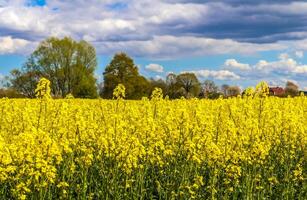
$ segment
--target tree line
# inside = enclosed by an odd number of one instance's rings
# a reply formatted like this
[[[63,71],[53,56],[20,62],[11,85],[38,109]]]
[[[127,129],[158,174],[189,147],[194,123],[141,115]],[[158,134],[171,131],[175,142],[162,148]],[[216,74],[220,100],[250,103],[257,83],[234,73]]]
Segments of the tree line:
[[[6,88],[0,89],[0,97],[21,97],[34,98],[36,86],[40,78],[44,77],[51,81],[51,90],[53,98],[63,98],[68,95],[72,95],[77,98],[94,98],[101,97],[110,100],[113,96],[113,91],[118,84],[123,84],[126,89],[126,99],[140,99],[150,95],[156,86],[163,90],[163,94],[167,95],[170,99],[174,99],[182,97],[189,98],[193,97],[214,99],[221,96],[228,97],[240,95],[242,90],[237,86],[222,85],[220,88],[211,80],[206,80],[202,84],[194,73],[188,72],[177,74],[172,73],[167,75],[165,80],[161,79],[157,80],[153,79],[148,79],[140,74],[138,68],[131,57],[124,53],[117,53],[106,67],[103,73],[103,82],[98,84],[94,73],[97,68],[97,58],[95,48],[90,44],[84,40],[76,41],[69,37],[61,38],[51,37],[41,42],[37,48],[28,58],[21,69],[15,69],[11,71],[10,76],[7,77]],[[293,83],[288,83],[291,95],[298,93],[298,87]]]

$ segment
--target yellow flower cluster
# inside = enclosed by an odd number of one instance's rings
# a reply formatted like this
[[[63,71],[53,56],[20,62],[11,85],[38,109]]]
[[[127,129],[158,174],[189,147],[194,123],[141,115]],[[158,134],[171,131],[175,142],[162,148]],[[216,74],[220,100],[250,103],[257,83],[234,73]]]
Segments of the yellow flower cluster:
[[[41,78],[38,84],[37,83],[37,88],[35,89],[35,93],[37,98],[41,98],[50,99],[51,97],[50,81],[49,80],[45,78]]]
[[[121,101],[107,100],[92,100],[70,99],[44,101],[24,99],[18,100],[0,99],[0,196],[4,199],[139,199],[220,199],[304,199],[307,191],[306,177],[307,167],[306,160],[307,128],[307,98],[303,96],[292,98],[265,97],[267,91],[264,86],[255,89],[263,94],[258,96],[249,95],[227,99],[208,100],[190,99],[171,100],[163,99],[162,90],[156,89],[151,100],[145,98],[141,101],[128,101],[120,99],[126,95],[123,87],[118,87],[113,96]],[[48,83],[42,83],[39,87],[43,90]]]
[[[125,98],[125,93],[126,95],[125,90],[125,86],[122,84],[118,84],[118,86],[114,89],[113,93],[113,97],[116,99],[120,99]]]

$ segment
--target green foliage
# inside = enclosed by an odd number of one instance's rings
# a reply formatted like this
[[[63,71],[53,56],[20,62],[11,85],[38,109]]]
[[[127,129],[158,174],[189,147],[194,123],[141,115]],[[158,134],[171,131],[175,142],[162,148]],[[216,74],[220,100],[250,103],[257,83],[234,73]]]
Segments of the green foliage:
[[[123,84],[126,89],[126,99],[140,99],[144,96],[148,96],[149,87],[149,83],[146,78],[145,78],[139,74],[137,66],[134,63],[133,59],[128,56],[127,54],[123,53],[116,53],[109,65],[106,68],[103,74],[104,78],[104,85],[102,93],[103,98],[111,99],[113,96],[113,91],[118,84]]]
[[[152,94],[155,89],[156,88],[160,88],[162,90],[163,94],[166,94],[167,92],[168,87],[165,81],[161,79],[156,80],[152,79],[150,79],[150,89],[149,93]]]
[[[176,85],[178,89],[177,91],[179,92],[181,96],[183,96],[187,98],[196,97],[198,97],[201,88],[200,83],[195,74],[194,73],[190,73],[186,72],[188,73],[183,73],[176,76]]]
[[[41,42],[37,49],[33,52],[24,65],[22,71],[16,70],[12,71],[12,79],[11,81],[14,88],[29,97],[34,97],[33,91],[40,77],[45,77],[51,81],[52,85],[52,94],[57,97],[64,97],[70,93],[75,97],[92,98],[97,97],[96,79],[94,77],[94,72],[97,66],[97,61],[95,49],[92,45],[84,41],[77,42],[70,38],[66,37],[62,39],[52,37]]]
[[[201,85],[198,79],[194,73],[185,72],[187,73],[182,73],[178,75],[171,73],[166,77],[166,95],[171,99],[175,99],[183,97],[187,98],[198,97],[200,93],[201,89]]]
[[[11,98],[24,98],[24,96],[14,89],[10,88],[1,88],[0,91],[0,98],[6,98],[4,97]]]
[[[168,96],[172,99],[178,98],[180,97],[177,91],[178,90],[176,82],[176,76],[177,78],[176,74],[172,73],[170,73],[166,78],[167,91],[166,92]]]
[[[39,80],[39,78],[41,75],[41,73],[37,71],[32,70],[30,71],[25,71],[23,72],[19,70],[16,69],[11,71],[11,88],[24,96],[30,98],[35,98],[35,92],[36,86]]]

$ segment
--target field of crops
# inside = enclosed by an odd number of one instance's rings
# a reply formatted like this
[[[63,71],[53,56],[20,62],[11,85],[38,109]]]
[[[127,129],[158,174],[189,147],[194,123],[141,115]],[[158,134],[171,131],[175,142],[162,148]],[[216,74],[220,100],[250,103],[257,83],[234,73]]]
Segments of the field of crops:
[[[176,100],[162,99],[158,91],[151,100],[145,98],[140,101],[130,101],[119,98],[115,100],[94,100],[66,99],[60,100],[42,99],[0,100],[0,199],[304,199],[307,195],[307,165],[306,161],[307,127],[307,98],[302,96],[293,98],[257,97],[252,96],[213,100],[184,99]]]

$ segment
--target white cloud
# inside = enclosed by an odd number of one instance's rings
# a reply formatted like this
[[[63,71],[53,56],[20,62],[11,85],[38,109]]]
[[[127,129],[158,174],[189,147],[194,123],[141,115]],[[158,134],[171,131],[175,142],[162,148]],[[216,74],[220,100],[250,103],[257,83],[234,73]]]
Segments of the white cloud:
[[[264,60],[262,60],[258,61],[258,63],[253,67],[256,69],[261,70],[265,70],[266,68],[269,64],[268,62]]]
[[[145,65],[145,69],[147,69],[147,70],[159,73],[163,73],[164,69],[165,68],[161,65],[157,64],[150,64],[146,66]]]
[[[178,36],[165,35],[161,36],[155,36],[149,40],[141,40],[119,41],[110,41],[100,42],[94,43],[98,49],[99,53],[105,54],[112,53],[120,51],[125,51],[130,53],[136,56],[143,56],[153,58],[168,59],[173,58],[195,56],[211,55],[234,54],[255,54],[262,51],[277,50],[286,48],[286,46],[279,44],[261,44],[243,43],[239,42],[229,39],[215,39],[191,36]]]
[[[273,61],[259,60],[255,65],[249,65],[250,69],[249,71],[243,70],[236,70],[236,75],[240,77],[241,80],[258,82],[261,80],[265,80],[271,83],[271,85],[279,85],[283,86],[287,80],[290,80],[303,88],[307,83],[307,65],[299,63],[295,60],[291,58],[286,54],[282,54],[277,61]]]
[[[29,41],[22,39],[18,39],[10,37],[12,36],[7,36],[5,37],[0,37],[0,54],[7,54],[18,53],[22,53],[26,52],[31,44]]]
[[[224,64],[225,68],[230,69],[232,69],[237,70],[235,69],[246,71],[246,70],[250,70],[252,68],[248,65],[250,64],[239,63],[237,60],[233,59],[227,59]]]
[[[150,17],[148,19],[149,23],[158,24],[170,24],[175,23],[179,21],[182,23],[187,22],[193,22],[206,19],[205,17],[209,11],[207,10],[209,9],[207,5],[197,4],[182,4],[178,3],[174,4],[163,3],[155,0],[155,4],[149,3],[148,6],[151,6],[144,9],[144,4],[138,4],[136,7],[141,10],[141,9],[144,11],[142,11],[144,15],[149,15]]]
[[[294,59],[290,58],[280,57],[280,60],[271,62],[268,62],[264,60],[260,60],[257,64],[253,66],[254,69],[259,71],[260,72],[270,73],[289,74],[306,74],[307,76],[307,65],[301,65],[297,63]]]
[[[302,51],[295,51],[295,56],[298,58],[303,58],[304,56],[304,52]]]
[[[297,65],[293,71],[294,73],[301,74],[306,74],[307,76],[307,65],[299,65],[298,67]]]
[[[305,2],[292,2],[289,4],[279,4],[265,5],[261,5],[257,8],[262,9],[264,9],[268,11],[275,12],[277,12],[287,14],[293,14],[298,15],[307,13],[305,12],[307,8],[307,3]]]
[[[284,44],[289,46],[295,49],[299,49],[301,51],[306,51],[307,49],[307,39],[300,39],[302,40],[291,41],[283,42]]]
[[[46,7],[37,8],[33,7],[25,7],[21,5],[13,5],[15,6],[0,7],[0,26],[1,30],[10,33],[10,32],[25,37],[31,37],[36,36],[34,37],[44,38],[45,36],[49,36],[53,35],[57,36],[59,34],[54,34],[57,32],[67,33],[64,27],[62,27],[65,20],[62,20],[62,22],[58,21],[56,15],[53,15],[51,11]]]
[[[233,72],[226,70],[198,70],[196,71],[191,71],[201,78],[213,78],[219,80],[237,80],[241,77]]]
[[[279,79],[284,83],[284,86],[288,81],[293,83],[297,85],[299,85],[298,81],[291,79],[283,78]]]
[[[89,41],[94,44],[97,49],[98,54],[109,55],[119,51],[125,51],[132,56],[141,56],[153,58],[171,58],[223,54],[253,54],[264,51],[285,49],[288,47],[283,44],[271,44],[273,43],[260,44],[241,42],[229,39],[214,39],[201,36],[186,36],[186,34],[180,34],[179,30],[184,30],[192,25],[208,23],[213,20],[209,17],[212,13],[211,4],[183,3],[172,3],[159,0],[154,2],[147,0],[140,1],[136,0],[110,0],[104,1],[90,0],[86,1],[82,0],[76,0],[73,4],[69,1],[55,0],[51,1],[47,1],[47,5],[42,7],[25,7],[27,0],[13,0],[11,1],[5,1],[0,8],[0,30],[3,35],[9,35],[14,32],[14,37],[33,42],[32,46],[47,37],[54,36],[61,37],[70,36],[76,39],[84,39]],[[122,10],[110,9],[110,4],[119,3],[126,4]]]
[[[154,80],[164,80],[164,77],[160,76],[161,75],[156,75],[154,78]]]
[[[281,60],[285,60],[289,58],[289,55],[286,53],[281,53],[279,56],[280,61]]]

